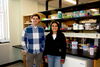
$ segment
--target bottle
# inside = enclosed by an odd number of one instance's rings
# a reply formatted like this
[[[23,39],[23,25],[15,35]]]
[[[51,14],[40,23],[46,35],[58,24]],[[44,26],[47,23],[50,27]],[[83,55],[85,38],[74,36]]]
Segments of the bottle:
[[[58,11],[58,19],[61,19],[62,17],[62,12],[60,11]]]

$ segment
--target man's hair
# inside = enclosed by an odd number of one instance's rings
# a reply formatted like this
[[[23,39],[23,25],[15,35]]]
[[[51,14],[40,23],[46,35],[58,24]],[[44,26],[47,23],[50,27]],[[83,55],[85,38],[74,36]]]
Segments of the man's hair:
[[[35,16],[37,16],[40,20],[40,16],[38,14],[34,14],[30,17],[33,18]]]

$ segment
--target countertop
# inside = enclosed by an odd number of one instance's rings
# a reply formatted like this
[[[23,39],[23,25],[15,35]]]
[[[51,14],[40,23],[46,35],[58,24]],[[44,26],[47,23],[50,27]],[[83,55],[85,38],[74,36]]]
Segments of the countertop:
[[[66,52],[66,54],[76,56],[85,58],[94,60],[97,59],[97,53],[93,54],[95,55],[90,55],[88,51],[84,51],[79,49],[67,49]],[[21,45],[16,45],[12,47],[15,47],[13,48],[23,49]]]
[[[20,49],[24,50],[22,49],[24,48],[20,45],[16,45],[12,47]]]

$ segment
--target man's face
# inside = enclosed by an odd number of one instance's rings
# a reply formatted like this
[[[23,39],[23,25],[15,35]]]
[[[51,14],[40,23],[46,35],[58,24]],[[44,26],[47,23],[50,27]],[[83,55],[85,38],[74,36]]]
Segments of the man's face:
[[[40,20],[37,16],[33,16],[31,19],[33,25],[35,25],[35,26],[39,24]]]

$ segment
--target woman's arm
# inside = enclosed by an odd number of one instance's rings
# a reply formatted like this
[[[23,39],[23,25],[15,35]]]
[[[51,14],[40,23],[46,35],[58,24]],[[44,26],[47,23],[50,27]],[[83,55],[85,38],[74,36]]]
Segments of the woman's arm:
[[[61,59],[65,59],[66,53],[66,39],[63,33],[61,40],[62,38],[62,45],[61,43],[62,47],[63,48],[61,48],[62,50],[61,55],[62,53],[61,58]]]
[[[49,46],[48,40],[49,42],[48,37],[48,36],[47,34],[45,41],[45,48],[44,49],[43,56],[46,56],[48,51],[47,48],[48,50],[48,44]]]

